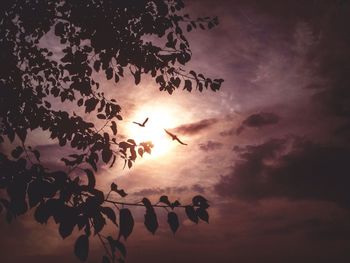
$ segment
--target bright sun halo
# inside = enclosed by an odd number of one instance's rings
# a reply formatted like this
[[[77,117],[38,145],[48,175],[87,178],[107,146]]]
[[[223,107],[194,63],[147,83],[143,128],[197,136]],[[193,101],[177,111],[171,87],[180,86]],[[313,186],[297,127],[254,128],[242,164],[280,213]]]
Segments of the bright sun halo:
[[[169,136],[165,133],[164,129],[175,127],[179,123],[171,116],[175,116],[170,110],[164,107],[146,107],[141,109],[132,116],[127,128],[129,137],[134,139],[138,143],[146,141],[150,141],[154,144],[151,155],[148,157],[146,157],[149,154],[145,154],[145,159],[146,158],[154,158],[164,154],[170,151],[176,145]],[[148,117],[149,119],[147,123],[144,128],[137,125],[132,123],[132,120],[141,123]]]

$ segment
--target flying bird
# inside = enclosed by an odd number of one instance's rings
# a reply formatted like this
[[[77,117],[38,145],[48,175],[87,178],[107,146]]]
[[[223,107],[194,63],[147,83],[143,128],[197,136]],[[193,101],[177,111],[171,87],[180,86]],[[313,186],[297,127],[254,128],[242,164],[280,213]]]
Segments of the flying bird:
[[[139,125],[141,127],[145,127],[145,125],[147,122],[149,118],[147,117],[143,123],[142,124],[138,122],[132,122],[135,124]]]
[[[172,137],[172,140],[177,140],[180,144],[184,145],[188,145],[187,144],[182,142],[177,136],[171,133],[165,129],[164,129],[167,134]]]

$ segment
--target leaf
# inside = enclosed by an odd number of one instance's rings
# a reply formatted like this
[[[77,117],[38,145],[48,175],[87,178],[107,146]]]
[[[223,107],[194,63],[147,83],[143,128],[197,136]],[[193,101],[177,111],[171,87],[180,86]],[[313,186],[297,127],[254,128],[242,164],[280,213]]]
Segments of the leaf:
[[[119,236],[123,236],[125,239],[126,240],[131,233],[132,233],[134,225],[134,220],[132,215],[129,209],[125,208],[121,208],[123,209],[120,209],[119,222]]]
[[[136,70],[134,74],[135,82],[136,86],[137,85],[140,83],[141,79],[141,71],[140,70]]]
[[[102,150],[102,160],[106,163],[108,163],[109,162],[111,158],[113,153],[112,152],[110,149],[106,148]]]
[[[84,101],[82,97],[81,100],[80,98],[77,102],[77,104],[79,107],[82,106]]]
[[[58,22],[55,26],[55,27],[54,31],[56,36],[60,36],[60,35],[64,34],[64,24],[62,22]]]
[[[111,163],[109,167],[109,168],[113,167],[114,164],[116,160],[116,155],[113,155],[113,158]]]
[[[209,223],[209,215],[205,209],[201,208],[197,208],[196,211],[196,215],[202,220],[208,223]]]
[[[177,200],[175,201],[173,203],[172,202],[170,206],[173,210],[174,207],[177,207],[181,205],[181,203]]]
[[[105,219],[103,217],[100,213],[96,213],[93,218],[93,224],[95,231],[95,235],[101,231],[106,223]]]
[[[111,186],[111,191],[118,193],[121,197],[123,197],[127,196],[127,193],[122,189],[118,189],[118,186],[114,183],[112,183]]]
[[[88,188],[92,189],[95,188],[96,180],[93,172],[89,169],[84,169],[85,172],[87,176],[88,180]]]
[[[177,230],[179,226],[179,222],[177,214],[173,212],[169,212],[168,215],[168,219],[167,221],[173,233],[174,233],[174,235]]]
[[[43,198],[43,194],[44,188],[43,190],[43,185],[40,180],[41,179],[36,179],[29,184],[28,189],[27,191],[28,195],[29,206],[32,208],[36,206]]]
[[[63,239],[64,239],[69,236],[72,232],[74,228],[75,224],[71,219],[65,218],[60,224],[59,229],[59,233]]]
[[[116,225],[117,225],[116,221],[116,217],[115,213],[113,209],[109,207],[101,207],[100,209],[102,213],[106,215],[108,219],[109,219]]]
[[[115,240],[114,243],[115,248],[117,248],[123,256],[124,257],[126,257],[127,253],[126,248],[124,244],[117,240]]]
[[[153,207],[149,199],[144,197],[141,202],[143,203],[147,210],[153,210]]]
[[[113,182],[110,187],[111,191],[115,191],[115,193],[118,189],[118,186]]]
[[[185,81],[184,88],[185,89],[190,92],[191,92],[192,88],[192,82],[190,80],[186,79]]]
[[[126,257],[127,251],[126,253],[126,249],[123,243],[122,244],[119,240],[115,240],[110,236],[108,236],[107,239],[110,245],[112,253],[113,255],[115,252],[117,248],[121,254],[125,257]]]
[[[115,121],[110,122],[112,123],[111,126],[110,126],[114,136],[115,135],[117,134],[117,126]]]
[[[110,66],[109,68],[107,68],[105,72],[107,80],[108,80],[112,79],[113,75],[113,70]]]
[[[19,146],[15,148],[11,153],[12,157],[16,159],[20,157],[20,156],[23,152],[24,151],[22,147]]]
[[[192,202],[194,206],[199,206],[200,208],[207,209],[209,206],[208,201],[202,196],[200,195],[198,195],[192,198]]]
[[[99,72],[101,64],[102,63],[98,60],[96,60],[93,65],[94,68],[96,72]]]
[[[106,116],[103,114],[97,114],[97,118],[100,119],[106,119]]]
[[[160,197],[159,202],[161,202],[169,206],[171,206],[171,204],[169,200],[168,201],[168,196],[163,195],[163,196]]]
[[[126,197],[127,195],[127,193],[122,189],[118,189],[116,192],[122,197]]]
[[[195,210],[193,206],[186,206],[185,209],[186,214],[189,219],[193,222],[197,224],[198,224],[198,217]]]
[[[74,249],[74,253],[79,260],[83,262],[87,260],[88,256],[89,248],[89,239],[87,235],[83,235],[79,236],[75,243]]]
[[[154,211],[148,209],[146,212],[145,216],[144,225],[146,226],[147,230],[151,232],[152,234],[156,234],[155,233],[159,225],[158,224],[157,217]]]
[[[142,148],[138,148],[138,153],[142,158],[144,151]]]

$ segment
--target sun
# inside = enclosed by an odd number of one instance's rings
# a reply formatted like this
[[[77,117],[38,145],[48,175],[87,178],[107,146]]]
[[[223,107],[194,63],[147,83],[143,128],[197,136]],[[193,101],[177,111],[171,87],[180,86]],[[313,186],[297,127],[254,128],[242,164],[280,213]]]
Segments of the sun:
[[[129,121],[126,126],[128,137],[134,139],[137,144],[147,141],[152,141],[153,145],[152,152],[150,156],[144,158],[154,158],[158,157],[167,153],[176,146],[176,143],[168,136],[164,130],[165,129],[176,127],[181,121],[174,116],[177,116],[176,109],[169,108],[164,105],[153,105],[140,108],[135,114],[131,116]],[[133,123],[133,121],[143,123],[146,118],[149,118],[147,122],[143,128]]]

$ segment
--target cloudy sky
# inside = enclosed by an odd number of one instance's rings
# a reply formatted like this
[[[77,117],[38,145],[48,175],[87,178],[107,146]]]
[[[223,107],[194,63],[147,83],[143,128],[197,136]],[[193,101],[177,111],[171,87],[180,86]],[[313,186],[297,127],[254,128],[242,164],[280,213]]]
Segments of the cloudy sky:
[[[192,224],[180,210],[181,225],[175,237],[167,227],[165,211],[160,211],[160,228],[154,237],[143,226],[143,208],[135,209],[136,228],[127,242],[129,263],[152,262],[250,263],[255,262],[350,262],[350,146],[350,63],[350,2],[341,0],[277,1],[268,0],[230,1],[186,1],[188,12],[195,16],[219,16],[220,25],[209,31],[199,30],[188,34],[193,53],[191,68],[225,80],[220,92],[207,91],[190,93],[180,90],[171,95],[161,93],[153,82],[146,78],[137,88],[127,78],[118,86],[105,82],[104,89],[121,103],[124,119],[120,128],[120,134],[140,140],[151,138],[155,144],[154,154],[138,160],[132,169],[122,169],[122,162],[112,169],[103,166],[98,176],[99,185],[108,189],[110,182],[116,182],[128,192],[131,201],[137,201],[145,196],[156,202],[161,195],[165,194],[184,203],[189,202],[194,195],[201,194],[210,201],[209,223]],[[10,225],[4,224],[4,217],[0,219],[0,245],[3,262],[75,262],[72,248],[76,235],[62,241],[55,226],[51,223],[45,226],[39,225],[28,215],[17,220]],[[63,150],[41,142],[42,154],[46,161],[54,163]],[[91,247],[90,262],[94,262],[104,251],[97,241]],[[163,127],[173,132],[189,145],[184,146],[170,140],[164,132]],[[149,130],[137,127],[131,121],[142,121],[149,116]],[[19,251],[10,256],[6,251]],[[38,136],[33,140],[40,144]]]

